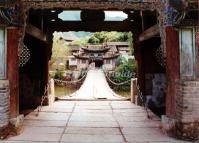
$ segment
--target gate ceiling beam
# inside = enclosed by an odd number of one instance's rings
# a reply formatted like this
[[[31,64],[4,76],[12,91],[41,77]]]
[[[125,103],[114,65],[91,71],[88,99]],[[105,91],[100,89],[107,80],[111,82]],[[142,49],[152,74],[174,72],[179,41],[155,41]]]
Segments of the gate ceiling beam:
[[[40,29],[36,27],[31,24],[27,24],[26,31],[26,33],[42,41],[46,42],[47,40],[46,41],[46,36]]]
[[[114,31],[123,32],[132,31],[135,27],[136,29],[134,22],[128,21],[103,21],[99,22],[91,21],[66,21],[68,22],[60,21],[54,21],[56,22],[51,22],[49,26],[47,27],[49,27],[55,31],[88,31],[92,32],[99,31]]]
[[[157,24],[149,28],[142,33],[140,34],[139,39],[140,42],[144,41],[156,36],[160,33],[159,27]]]

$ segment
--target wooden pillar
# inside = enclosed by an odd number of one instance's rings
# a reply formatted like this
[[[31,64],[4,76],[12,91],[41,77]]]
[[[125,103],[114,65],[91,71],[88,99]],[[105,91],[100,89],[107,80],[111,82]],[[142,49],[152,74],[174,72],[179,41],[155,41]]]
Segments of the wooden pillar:
[[[44,44],[44,49],[45,47],[44,52],[44,56],[43,54],[44,58],[44,69],[43,73],[44,79],[44,84],[46,85],[45,88],[49,83],[49,63],[48,65],[49,59],[49,48],[47,44]],[[47,95],[50,93],[48,92],[45,94]]]
[[[138,35],[139,37],[138,33],[134,33],[134,36],[133,37],[135,42],[134,43],[134,51],[136,62],[136,67],[137,67],[136,71],[136,75],[138,80],[138,84],[140,85],[140,88],[143,92],[144,88],[144,72],[143,70],[142,51],[140,44],[138,40]]]
[[[53,39],[53,31],[52,31],[49,29],[47,29],[47,35],[46,33],[47,39],[47,43],[45,44],[47,44],[45,48],[46,48],[45,52],[46,60],[46,75],[47,83],[49,84],[48,91],[48,105],[52,105],[55,99],[54,88],[54,81],[49,79],[49,61],[51,58],[52,53]]]
[[[135,11],[133,15],[135,21],[137,22],[135,24],[137,28],[138,29],[134,29],[133,32],[133,41],[134,53],[136,61],[136,68],[137,66],[136,72],[137,80],[138,78],[137,82],[140,86],[141,91],[144,91],[145,85],[144,78],[145,74],[144,76],[143,63],[143,55],[140,41],[139,40],[139,36],[142,32],[142,19],[140,13],[140,11]]]
[[[176,93],[176,82],[179,80],[180,76],[180,69],[179,44],[179,36],[178,31],[177,31],[172,27],[167,27],[165,28],[166,40],[166,54],[167,52],[166,65],[167,81],[168,88],[167,86],[166,103],[166,115],[171,118],[175,118],[176,114]]]
[[[9,27],[7,30],[7,74],[10,85],[10,118],[16,118],[19,114],[19,84],[18,80],[19,76],[18,67],[18,49],[19,35],[18,37],[19,29],[16,27]]]

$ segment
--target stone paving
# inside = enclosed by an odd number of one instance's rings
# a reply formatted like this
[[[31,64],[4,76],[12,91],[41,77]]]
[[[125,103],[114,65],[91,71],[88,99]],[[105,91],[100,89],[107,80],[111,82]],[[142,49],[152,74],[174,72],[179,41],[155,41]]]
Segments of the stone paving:
[[[150,112],[152,119],[147,119],[146,114],[142,107],[137,106],[133,104],[128,101],[56,101],[52,106],[44,107],[37,117],[37,111],[29,113],[25,118],[22,134],[14,137],[10,137],[6,140],[0,142],[3,143],[26,143],[37,142],[46,143],[44,142],[57,143],[59,142],[64,143],[127,143],[171,143],[184,143],[184,141],[176,140],[167,136],[163,134],[159,128],[160,122],[159,118],[151,113]]]

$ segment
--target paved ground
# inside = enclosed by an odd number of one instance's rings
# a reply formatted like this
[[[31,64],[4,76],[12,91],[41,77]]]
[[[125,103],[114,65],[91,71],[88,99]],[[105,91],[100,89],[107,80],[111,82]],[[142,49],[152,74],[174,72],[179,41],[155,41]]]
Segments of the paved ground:
[[[105,75],[101,69],[93,69],[88,71],[87,76],[83,84],[78,91],[77,91],[69,97],[63,97],[66,99],[101,99],[126,99],[122,97],[113,92],[113,91],[109,86],[106,80]]]
[[[1,142],[6,143],[15,143],[46,142],[55,143],[59,142],[68,143],[127,143],[125,142],[134,143],[183,143],[183,141],[178,141],[174,139],[170,138],[163,134],[159,128],[159,119],[153,115],[151,120],[146,118],[146,115],[142,107],[139,107],[133,104],[128,101],[58,101],[60,102],[55,102],[53,106],[47,107],[43,107],[41,113],[37,117],[35,111],[26,116],[24,124],[23,131],[21,135],[15,137],[11,137],[7,140]]]

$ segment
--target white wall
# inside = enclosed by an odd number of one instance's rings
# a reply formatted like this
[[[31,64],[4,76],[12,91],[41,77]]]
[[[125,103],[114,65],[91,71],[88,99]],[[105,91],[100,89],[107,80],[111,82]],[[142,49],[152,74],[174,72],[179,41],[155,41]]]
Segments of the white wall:
[[[79,69],[83,68],[87,68],[88,66],[88,61],[87,59],[85,63],[84,64],[83,60],[79,60],[79,61],[77,65],[78,70]]]
[[[74,66],[78,64],[78,60],[74,57],[70,57],[69,60],[69,66]]]
[[[0,79],[5,79],[6,77],[6,31],[5,29],[0,27]]]
[[[113,70],[115,67],[115,60],[112,60],[111,58],[110,63],[107,63],[107,60],[105,60],[103,67],[104,70]]]

